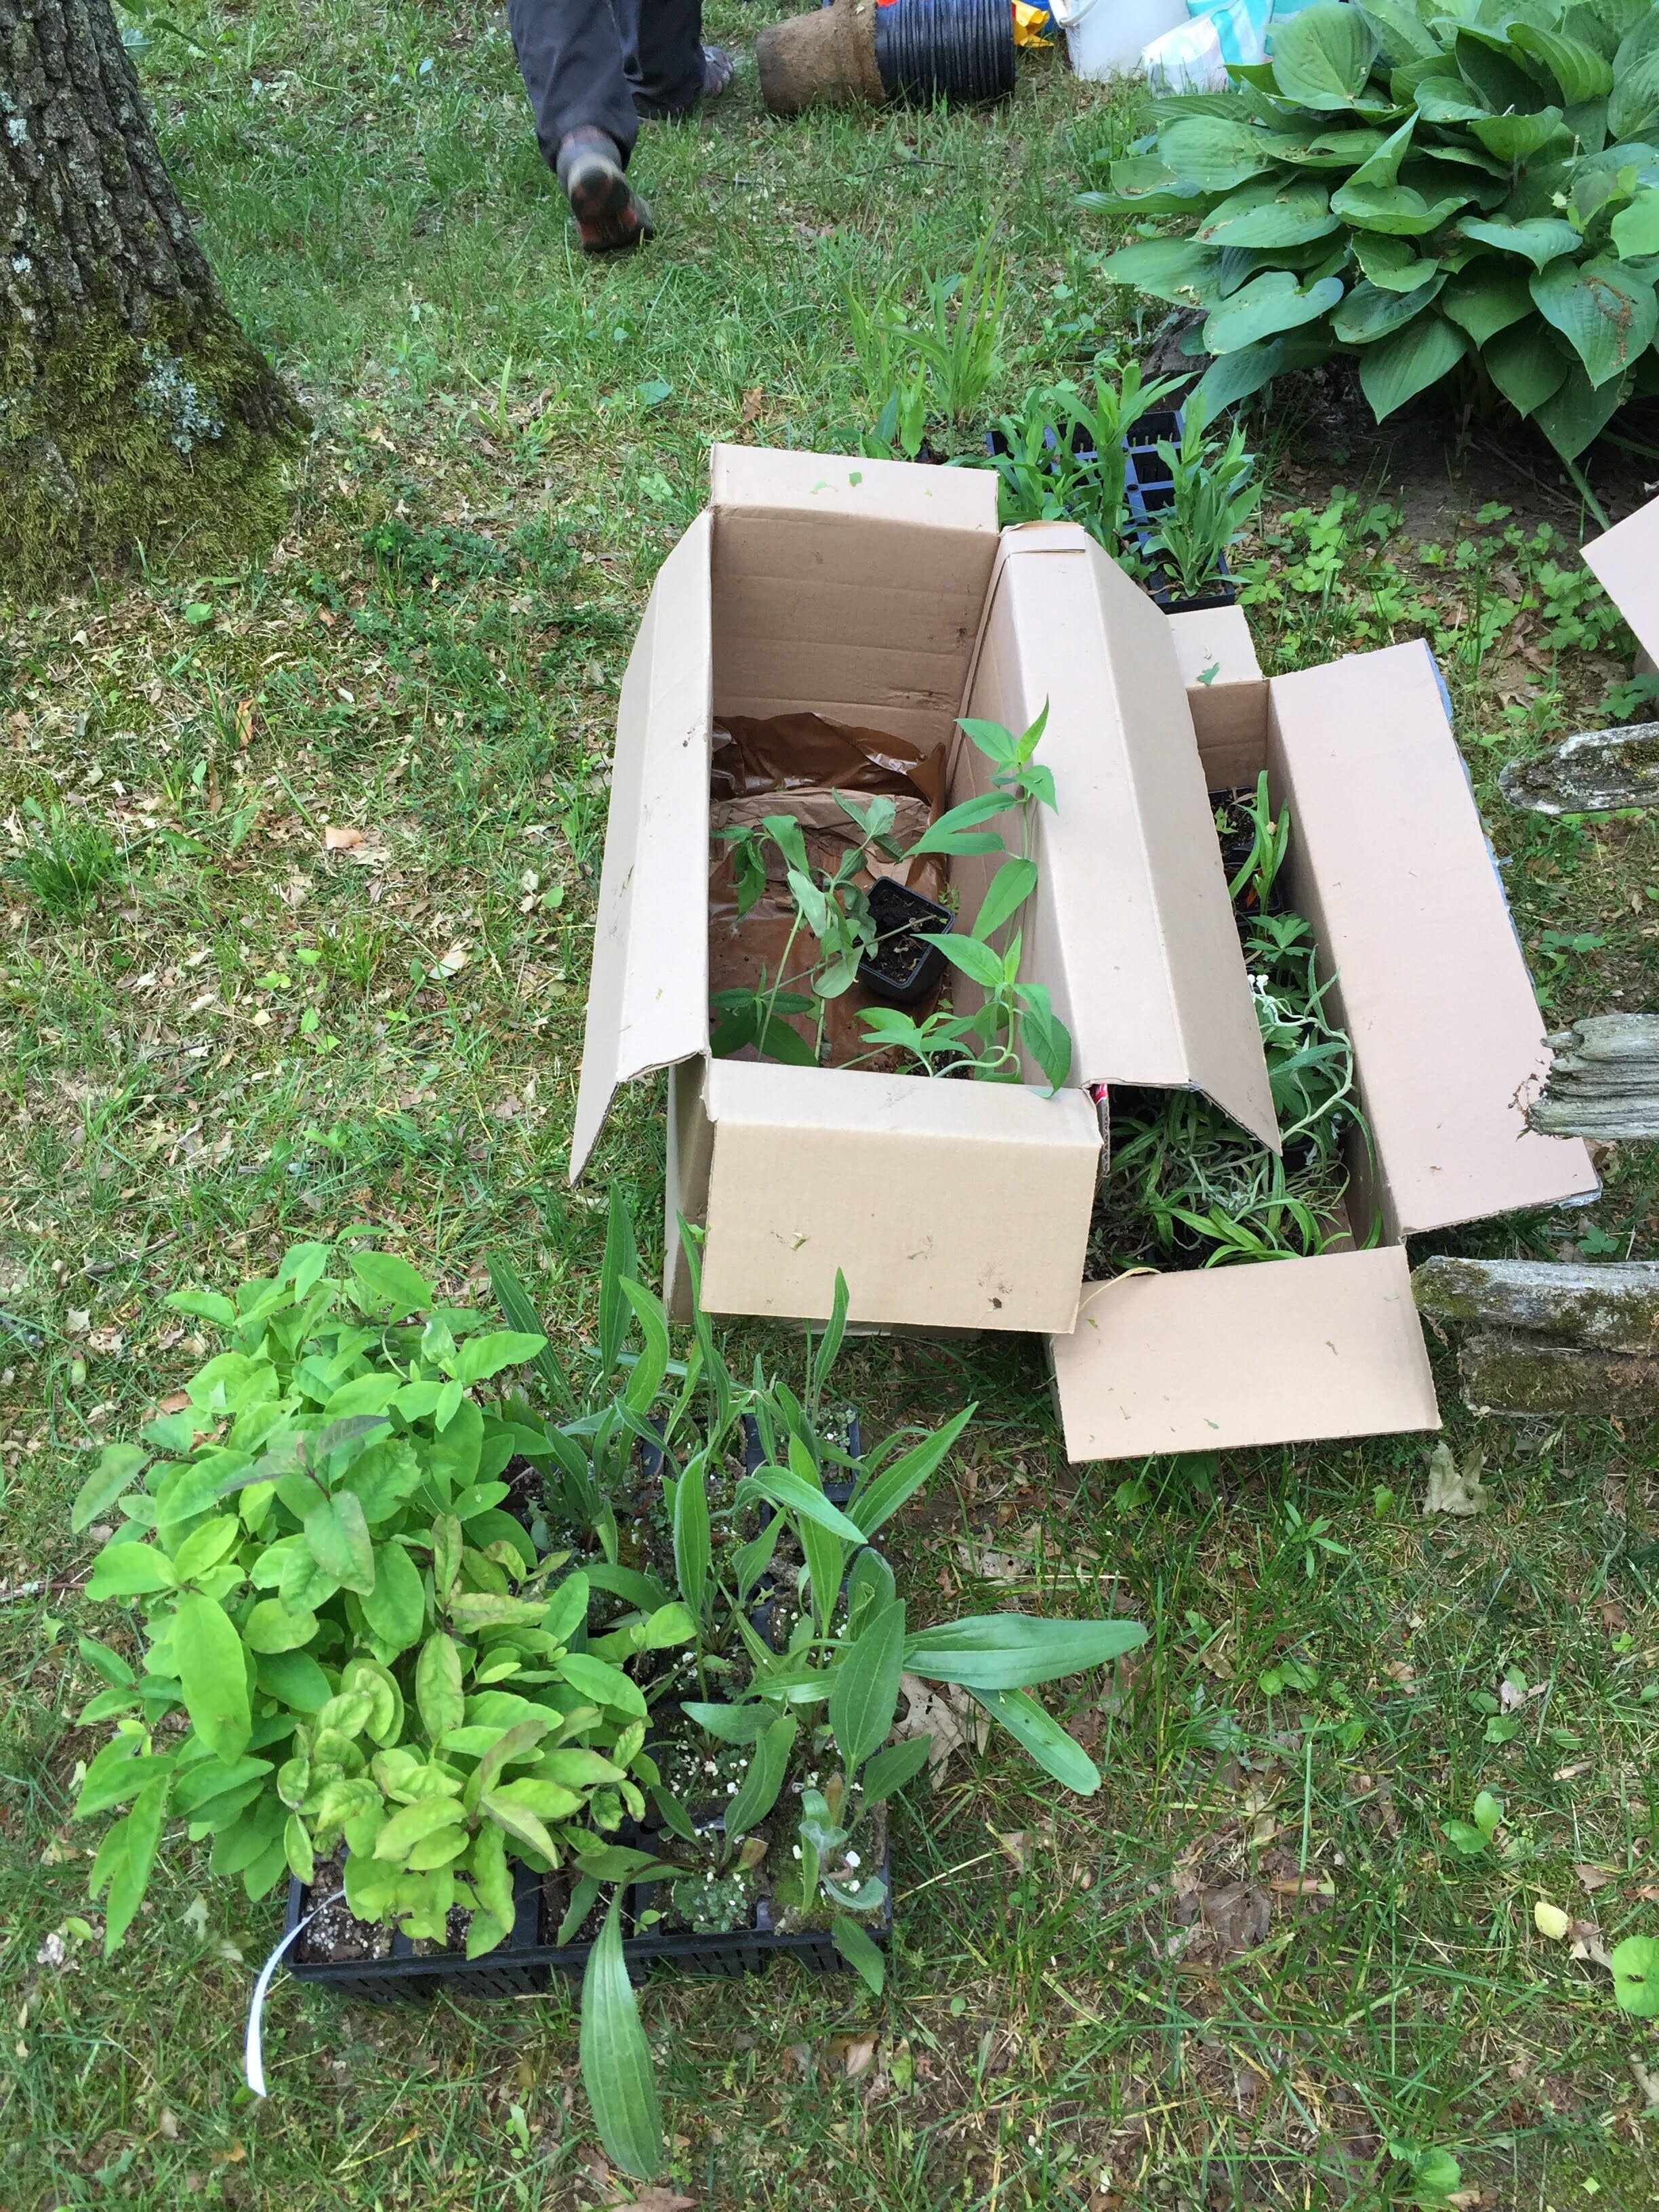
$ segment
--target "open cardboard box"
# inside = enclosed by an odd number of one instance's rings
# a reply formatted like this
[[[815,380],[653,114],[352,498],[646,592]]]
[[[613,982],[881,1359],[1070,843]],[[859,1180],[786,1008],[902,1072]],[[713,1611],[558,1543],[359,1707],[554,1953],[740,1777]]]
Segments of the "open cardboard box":
[[[711,1313],[823,1319],[842,1271],[855,1323],[925,1329],[1007,1328],[1048,1335],[1069,1457],[1088,1459],[1437,1425],[1438,1418],[1407,1279],[1405,1235],[1590,1192],[1596,1181],[1583,1146],[1528,1133],[1523,1109],[1548,1064],[1540,1017],[1425,647],[1402,647],[1266,683],[1237,611],[1166,618],[1081,530],[1046,523],[998,532],[990,473],[717,447],[710,502],[659,572],[623,683],[571,1170],[582,1173],[619,1084],[669,1068],[667,1294],[684,1316],[688,1288],[673,1224],[679,1212],[703,1227],[703,1303]],[[1039,819],[1039,890],[1023,917],[1024,978],[1046,984],[1075,1044],[1072,1085],[1051,1098],[1035,1079],[1026,1088],[712,1058],[708,1048],[709,736],[717,716],[811,711],[933,745],[965,714],[1024,728],[1043,707],[1059,810]],[[1205,1273],[1081,1281],[1101,1145],[1093,1090],[1115,1085],[1200,1088],[1265,1142],[1278,1144],[1259,1033],[1206,793],[1252,781],[1264,766],[1294,817],[1292,899],[1316,926],[1337,1013],[1352,1036],[1376,1156],[1350,1196],[1357,1233],[1378,1224],[1378,1248]],[[951,750],[945,803],[969,796],[984,764],[963,739]],[[954,861],[953,887],[971,915],[987,862]]]

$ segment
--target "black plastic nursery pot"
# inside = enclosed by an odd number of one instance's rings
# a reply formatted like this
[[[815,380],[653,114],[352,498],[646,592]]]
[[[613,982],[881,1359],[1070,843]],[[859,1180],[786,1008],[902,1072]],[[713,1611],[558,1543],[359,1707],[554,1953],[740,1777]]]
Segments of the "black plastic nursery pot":
[[[401,1929],[390,1933],[388,1954],[381,1959],[306,1959],[303,1954],[304,1936],[287,1954],[288,1968],[296,1980],[331,1990],[342,1997],[377,2003],[430,2001],[441,1990],[458,1996],[511,1998],[544,1991],[556,1962],[562,1971],[580,1972],[588,1946],[569,1947],[564,1954],[540,1942],[541,1876],[522,1863],[514,1862],[515,1918],[512,1933],[495,1950],[470,1961],[462,1951],[421,1953]],[[310,1891],[291,1876],[287,1898],[284,1932],[292,1934],[310,1910]]]
[[[1206,611],[1236,604],[1238,586],[1228,574],[1224,556],[1218,554],[1214,575],[1198,593],[1188,594],[1167,570],[1159,567],[1159,556],[1148,544],[1157,528],[1155,518],[1174,504],[1174,483],[1170,469],[1155,446],[1127,447],[1126,498],[1141,553],[1154,572],[1144,580],[1144,588],[1165,614]],[[1182,420],[1179,412],[1142,418],[1152,425],[1166,419],[1171,428],[1155,433],[1158,436],[1179,437]]]
[[[922,941],[916,933],[926,930],[944,933],[951,928],[952,915],[947,908],[895,879],[878,876],[872,884],[868,901],[879,938],[876,951],[861,960],[857,972],[860,985],[872,996],[901,1007],[915,1005],[933,993],[942,981],[946,961],[937,946]]]
[[[940,100],[968,103],[992,103],[1012,94],[1015,85],[1015,52],[1012,11],[1006,0],[893,0],[875,11],[875,58],[882,84],[889,99],[927,106]]]

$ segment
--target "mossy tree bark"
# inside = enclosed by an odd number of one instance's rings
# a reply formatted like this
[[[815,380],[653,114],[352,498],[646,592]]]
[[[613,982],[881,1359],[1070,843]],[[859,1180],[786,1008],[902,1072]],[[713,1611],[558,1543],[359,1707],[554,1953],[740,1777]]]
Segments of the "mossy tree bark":
[[[0,489],[8,513],[0,537],[0,585],[31,590],[130,561],[139,545],[151,561],[180,549],[194,567],[216,565],[276,533],[283,520],[283,459],[299,444],[307,421],[264,356],[245,337],[227,309],[165,167],[108,0],[0,0]]]

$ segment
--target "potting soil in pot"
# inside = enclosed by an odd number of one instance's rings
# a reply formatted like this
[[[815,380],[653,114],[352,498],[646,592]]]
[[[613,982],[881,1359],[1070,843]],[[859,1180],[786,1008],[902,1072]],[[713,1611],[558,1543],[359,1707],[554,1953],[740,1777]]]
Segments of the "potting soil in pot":
[[[902,738],[805,713],[767,718],[727,717],[714,729],[710,784],[709,975],[711,995],[782,981],[782,988],[809,996],[817,944],[806,928],[790,935],[795,917],[784,856],[769,840],[765,846],[767,886],[757,903],[739,920],[732,854],[720,833],[783,814],[801,823],[810,863],[830,872],[859,836],[834,793],[889,796],[896,808],[892,836],[902,846],[915,843],[942,810],[946,746],[924,750]],[[899,1066],[898,1056],[872,1054],[858,1018],[872,1006],[891,1002],[855,984],[827,1003],[825,1065]],[[888,875],[934,902],[941,901],[947,880],[944,860],[930,854],[904,864],[874,858],[856,880],[866,893],[878,876]],[[817,1015],[785,1015],[795,1032],[811,1044],[817,1033]],[[915,957],[908,943],[892,946],[894,964],[909,967]],[[912,1009],[920,1019],[938,999],[938,985]]]

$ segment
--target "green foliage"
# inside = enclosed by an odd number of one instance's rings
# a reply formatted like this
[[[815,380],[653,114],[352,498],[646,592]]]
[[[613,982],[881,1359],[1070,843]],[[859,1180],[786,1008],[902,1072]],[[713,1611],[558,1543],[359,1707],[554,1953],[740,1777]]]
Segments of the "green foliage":
[[[933,945],[981,997],[974,1012],[937,1012],[920,1020],[896,1008],[867,1008],[861,1016],[870,1056],[897,1048],[908,1053],[925,1075],[947,1073],[1018,1083],[1027,1054],[1057,1093],[1070,1076],[1073,1045],[1044,987],[1021,981],[1022,938],[1016,930],[1000,950],[990,940],[1006,929],[1037,887],[1037,866],[1030,856],[1034,810],[1055,805],[1052,773],[1034,758],[1047,717],[1047,708],[1019,738],[996,724],[963,719],[958,725],[992,768],[986,790],[947,810],[908,848],[892,836],[896,808],[890,797],[834,794],[857,832],[831,871],[812,867],[799,821],[784,815],[720,833],[731,848],[739,919],[753,908],[769,881],[764,848],[772,844],[781,857],[794,913],[775,975],[751,988],[713,994],[712,1050],[723,1057],[752,1046],[767,1056],[799,1066],[818,1066],[823,1054],[829,1002],[854,987],[860,962],[878,948],[878,933],[863,884],[872,856],[898,865],[924,855],[1006,855],[992,877],[971,928],[915,934],[918,942]],[[992,822],[1018,810],[1022,849],[1016,856]],[[817,948],[810,965],[790,970],[791,954],[804,932]],[[816,1017],[816,1036],[810,1042],[786,1018],[810,1013]],[[789,987],[806,983],[810,996]]]
[[[896,438],[908,459],[917,458],[931,413],[958,424],[974,421],[989,386],[1002,370],[1000,335],[1006,286],[1003,270],[991,258],[988,240],[967,273],[924,278],[925,313],[914,319],[902,307],[903,276],[892,276],[873,294],[864,270],[842,263],[843,313],[868,390],[881,409],[873,434],[865,441],[873,454],[885,453]]]
[[[1195,597],[1217,577],[1224,551],[1242,535],[1259,505],[1264,487],[1254,476],[1254,457],[1246,450],[1243,428],[1236,424],[1224,445],[1206,437],[1206,410],[1202,395],[1195,395],[1185,411],[1180,443],[1160,440],[1158,451],[1171,471],[1173,491],[1170,506],[1158,514],[1156,528],[1145,542],[1145,552],[1161,556],[1186,597]]]
[[[1218,816],[1218,829],[1243,824],[1249,843],[1230,882],[1230,894],[1243,924],[1242,933],[1282,1149],[1275,1155],[1197,1091],[1135,1092],[1114,1103],[1110,1165],[1091,1232],[1091,1265],[1112,1273],[1136,1264],[1210,1266],[1317,1255],[1347,1231],[1339,1212],[1348,1182],[1346,1145],[1364,1129],[1353,1100],[1354,1064],[1349,1038],[1327,1016],[1312,933],[1302,916],[1272,911],[1274,887],[1290,848],[1289,813],[1273,814],[1265,773],[1253,794],[1242,794]]]
[[[142,1899],[168,1812],[256,1897],[291,1869],[303,1880],[344,1843],[346,1899],[355,1915],[443,1943],[453,1907],[471,1912],[470,1956],[501,1941],[514,1917],[506,1850],[553,1866],[645,1806],[634,1771],[644,1739],[644,1703],[629,1680],[583,1652],[590,1583],[561,1551],[540,1559],[523,1528],[503,1511],[502,1468],[517,1454],[550,1457],[592,1485],[586,1441],[531,1424],[513,1405],[481,1408],[471,1392],[545,1350],[540,1333],[488,1329],[480,1315],[435,1304],[430,1285],[396,1255],[311,1243],[289,1251],[274,1279],[245,1283],[234,1296],[184,1291],[170,1301],[228,1340],[187,1383],[188,1407],[147,1424],[141,1443],[110,1444],[76,1499],[75,1527],[115,1510],[123,1523],[93,1562],[89,1597],[139,1603],[143,1671],[117,1661],[82,1723],[114,1722],[113,1737],[89,1764],[76,1811],[83,1817],[132,1802],[100,1846],[92,1890],[109,1885],[108,1944],[114,1948]],[[674,1640],[672,1622],[655,1625],[657,1644]]]
[[[87,813],[73,811],[56,801],[45,810],[30,800],[21,809],[29,830],[21,850],[9,864],[9,873],[26,885],[44,913],[74,917],[84,912],[105,885],[118,880],[123,861],[112,838],[99,821]]]
[[[1449,1819],[1442,1823],[1442,1832],[1460,1855],[1473,1857],[1485,1856],[1494,1849],[1497,1832],[1504,1816],[1503,1801],[1484,1789],[1474,1798],[1469,1820]]]
[[[1133,242],[1103,264],[1106,276],[1203,313],[1203,348],[1217,358],[1199,387],[1213,406],[1246,397],[1282,371],[1309,366],[1340,349],[1358,356],[1361,385],[1379,421],[1466,364],[1480,385],[1534,421],[1569,460],[1590,443],[1623,399],[1655,385],[1659,293],[1659,16],[1615,0],[1542,0],[1529,8],[1446,12],[1429,0],[1319,1],[1276,27],[1272,62],[1233,70],[1234,90],[1158,101],[1154,136],[1112,167],[1111,191],[1084,194],[1082,204],[1115,215],[1178,219],[1194,227]]]

